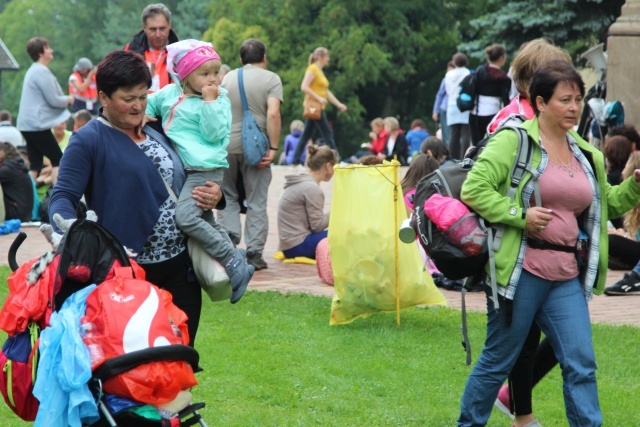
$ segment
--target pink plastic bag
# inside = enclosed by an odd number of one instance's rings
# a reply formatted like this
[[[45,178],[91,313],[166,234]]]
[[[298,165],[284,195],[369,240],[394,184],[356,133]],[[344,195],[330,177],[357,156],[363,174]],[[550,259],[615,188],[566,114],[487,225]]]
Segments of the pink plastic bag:
[[[447,232],[451,226],[463,217],[471,212],[469,210],[461,201],[450,197],[446,197],[439,194],[433,194],[424,204],[424,212],[428,217],[437,227],[442,232]]]
[[[460,248],[467,256],[475,256],[481,254],[486,246],[488,237],[487,230],[480,226],[478,218],[475,214],[469,214],[460,219],[457,223],[451,226],[445,236],[446,240]]]

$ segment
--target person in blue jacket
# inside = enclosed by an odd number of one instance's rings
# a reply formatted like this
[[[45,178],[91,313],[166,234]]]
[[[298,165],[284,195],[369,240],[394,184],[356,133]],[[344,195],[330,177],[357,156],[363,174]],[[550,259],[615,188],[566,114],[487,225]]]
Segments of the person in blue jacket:
[[[423,141],[430,136],[425,123],[421,119],[416,119],[411,122],[410,129],[406,135],[406,140],[409,147],[409,157],[410,159],[420,154],[420,148]]]
[[[285,137],[284,143],[284,147],[285,163],[288,165],[292,164],[295,151],[297,146],[300,142],[300,138],[304,129],[304,123],[300,120],[293,120],[290,125],[290,134]],[[304,164],[306,160],[307,152],[308,151],[304,150],[300,158],[301,163]]]

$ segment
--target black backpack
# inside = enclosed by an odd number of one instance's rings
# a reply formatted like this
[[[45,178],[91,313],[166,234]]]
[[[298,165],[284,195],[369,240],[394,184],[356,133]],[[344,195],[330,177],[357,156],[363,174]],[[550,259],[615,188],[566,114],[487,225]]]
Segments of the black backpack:
[[[489,257],[489,245],[483,245],[483,250],[479,255],[471,256],[466,255],[457,247],[446,239],[446,235],[435,226],[425,213],[423,207],[425,202],[435,193],[460,200],[461,188],[468,174],[478,157],[489,141],[490,136],[481,141],[468,153],[467,157],[457,164],[443,167],[438,169],[421,179],[417,185],[414,200],[414,206],[415,220],[421,244],[432,259],[437,267],[448,279],[455,280],[473,276],[483,271]],[[498,132],[506,130],[515,131],[518,136],[518,149],[517,160],[512,167],[512,179],[510,189],[507,195],[513,199],[517,188],[527,172],[537,175],[537,171],[529,171],[532,154],[532,144],[525,130],[518,127],[501,127]],[[489,237],[490,232],[483,219],[478,217],[483,228]]]
[[[466,329],[466,317],[464,299],[465,292],[485,278],[485,266],[489,261],[491,274],[489,278],[496,311],[499,305],[493,253],[499,249],[504,228],[501,224],[489,225],[484,219],[473,213],[478,219],[482,229],[486,232],[486,244],[479,255],[469,256],[464,253],[455,245],[449,242],[445,233],[441,232],[424,212],[423,206],[428,199],[436,193],[460,200],[461,188],[469,172],[494,133],[480,141],[467,155],[465,159],[457,164],[440,168],[421,179],[416,186],[413,217],[420,243],[440,271],[449,279],[454,280],[467,278],[462,291],[463,345],[467,353],[467,364],[471,364],[471,352]],[[529,172],[534,180],[534,195],[537,206],[541,206],[538,184],[539,173],[531,165],[534,144],[524,129],[510,125],[524,120],[517,119],[496,131],[515,131],[518,136],[517,156],[511,171],[511,184],[506,195],[511,198],[515,198],[517,187]]]
[[[414,207],[415,219],[421,244],[439,270],[450,280],[457,280],[476,275],[486,264],[488,260],[488,248],[485,240],[480,254],[473,256],[468,256],[459,248],[447,240],[446,234],[439,230],[425,213],[423,206],[428,199],[435,194],[451,197],[460,200],[461,188],[469,171],[473,166],[474,160],[467,158],[457,164],[443,167],[422,178],[417,185],[414,200]],[[487,231],[485,225],[481,224],[485,232]],[[478,214],[472,213],[476,218]]]
[[[458,89],[458,95],[456,100],[456,104],[458,108],[461,112],[469,111],[473,109],[477,101],[478,96],[476,87],[477,81],[477,72],[472,72],[464,78],[459,84]]]

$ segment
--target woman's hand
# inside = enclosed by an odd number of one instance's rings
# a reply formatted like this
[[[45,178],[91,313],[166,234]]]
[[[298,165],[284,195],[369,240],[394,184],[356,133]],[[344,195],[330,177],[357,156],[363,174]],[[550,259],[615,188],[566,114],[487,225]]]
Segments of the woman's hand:
[[[528,209],[527,211],[526,224],[526,229],[530,232],[539,232],[545,229],[552,218],[551,214],[552,210],[536,206]]]
[[[347,110],[347,106],[344,104],[340,102],[337,104],[337,108],[342,112],[346,111]]]
[[[325,106],[328,102],[326,98],[319,96],[316,97],[316,98],[319,103],[323,106]]]
[[[205,210],[210,210],[215,208],[222,197],[222,192],[220,186],[216,183],[211,181],[207,181],[205,186],[201,186],[195,187],[192,193],[192,197],[197,201],[197,206]]]
[[[636,183],[640,184],[640,169],[635,169],[634,172],[634,179],[636,182]]]

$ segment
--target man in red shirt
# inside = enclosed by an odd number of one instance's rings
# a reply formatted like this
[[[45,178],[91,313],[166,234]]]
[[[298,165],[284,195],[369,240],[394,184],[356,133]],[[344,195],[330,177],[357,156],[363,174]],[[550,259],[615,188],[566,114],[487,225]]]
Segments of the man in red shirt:
[[[152,83],[149,89],[149,94],[155,92],[171,82],[171,78],[166,69],[166,64],[167,54],[166,47],[167,45],[178,41],[178,37],[171,28],[171,12],[164,4],[160,3],[150,4],[143,9],[142,16],[143,29],[135,35],[133,39],[124,49],[129,50],[139,53],[144,56],[145,60],[149,66],[152,76]]]

